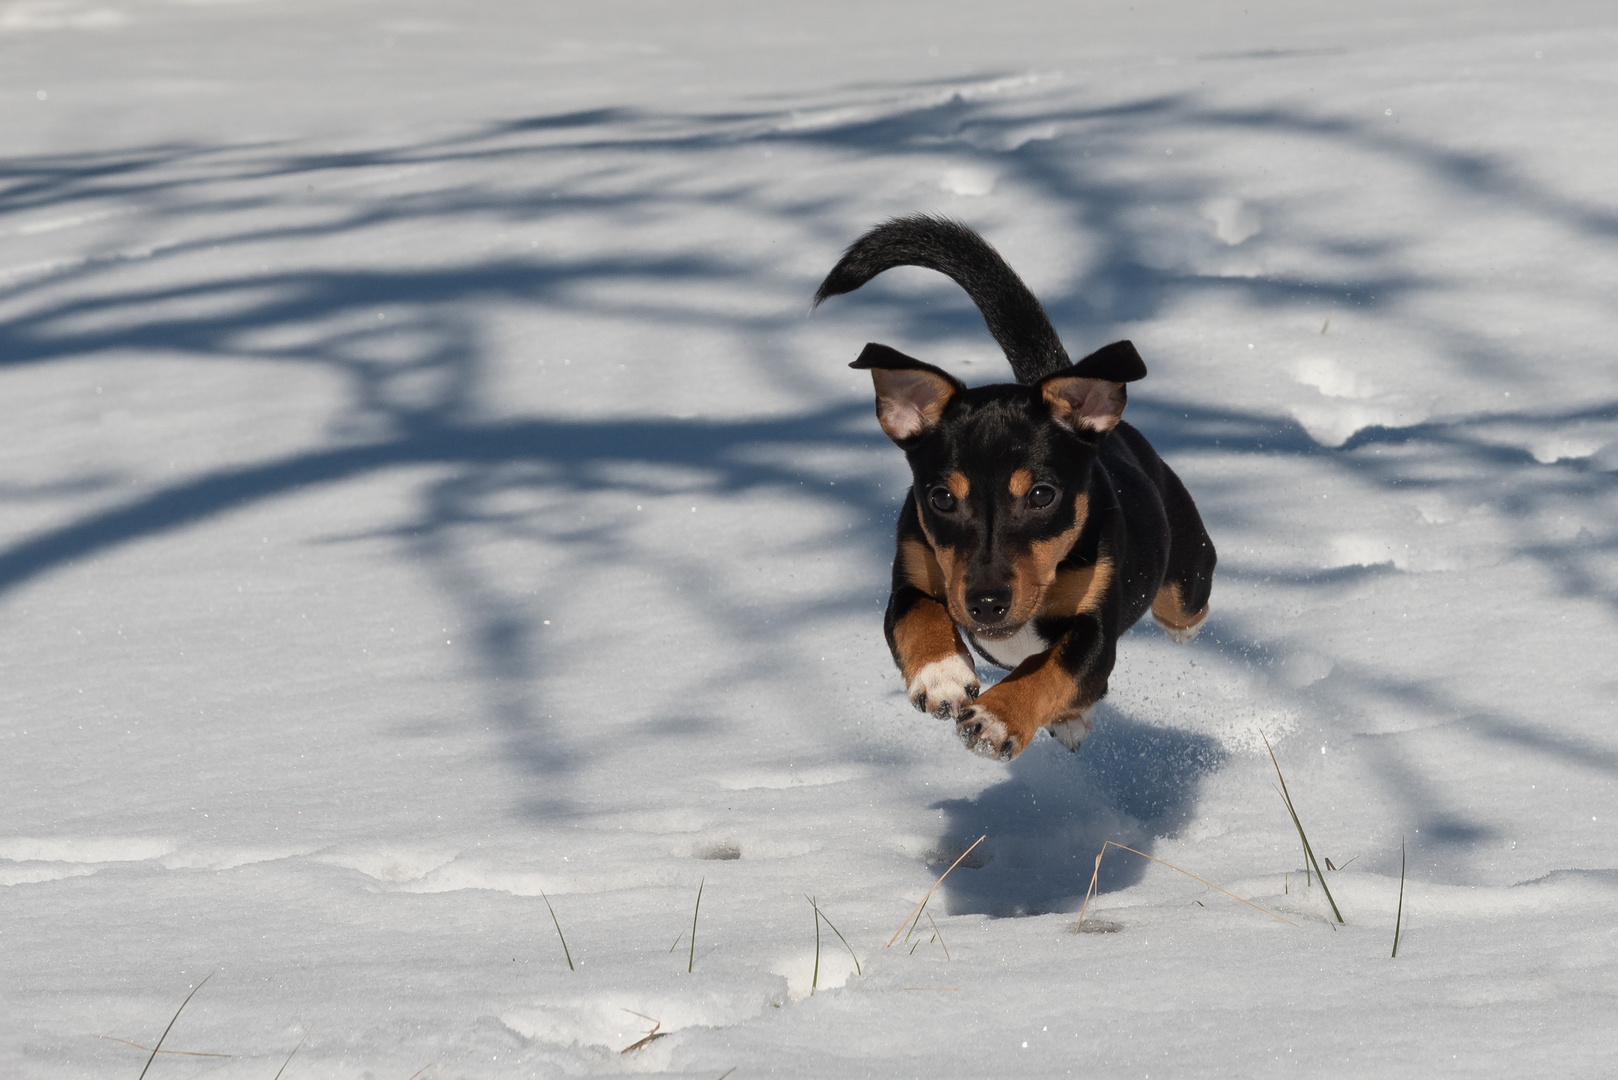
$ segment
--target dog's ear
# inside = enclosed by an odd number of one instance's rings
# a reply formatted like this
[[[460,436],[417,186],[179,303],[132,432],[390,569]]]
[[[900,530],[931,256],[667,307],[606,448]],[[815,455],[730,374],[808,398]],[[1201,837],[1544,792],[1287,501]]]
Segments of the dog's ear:
[[[1046,377],[1038,386],[1056,421],[1078,434],[1098,437],[1111,431],[1119,421],[1127,400],[1126,383],[1146,377],[1146,367],[1131,341],[1124,340],[1102,347],[1066,369]]]
[[[894,442],[902,447],[908,446],[936,425],[949,401],[965,386],[941,370],[878,343],[869,343],[850,367],[871,371],[876,395],[876,413],[882,428]]]

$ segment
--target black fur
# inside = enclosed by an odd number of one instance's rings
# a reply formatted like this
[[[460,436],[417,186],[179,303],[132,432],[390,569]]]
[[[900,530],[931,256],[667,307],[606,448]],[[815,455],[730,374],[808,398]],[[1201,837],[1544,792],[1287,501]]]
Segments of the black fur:
[[[1041,306],[994,250],[966,225],[918,215],[886,222],[854,243],[819,288],[815,302],[853,289],[894,265],[921,265],[947,274],[967,289],[1014,368],[1020,383],[968,388],[948,373],[882,344],[870,343],[851,366],[873,372],[883,426],[905,452],[915,481],[898,519],[898,550],[885,626],[890,647],[918,707],[957,719],[957,732],[969,746],[1007,759],[1021,752],[1040,727],[1049,726],[1075,749],[1096,703],[1106,693],[1120,635],[1150,610],[1179,641],[1195,633],[1206,613],[1216,555],[1187,490],[1139,432],[1119,418],[1125,404],[1125,384],[1145,377],[1146,366],[1130,341],[1112,342],[1072,365]],[[991,662],[1013,670],[979,699],[963,638]]]

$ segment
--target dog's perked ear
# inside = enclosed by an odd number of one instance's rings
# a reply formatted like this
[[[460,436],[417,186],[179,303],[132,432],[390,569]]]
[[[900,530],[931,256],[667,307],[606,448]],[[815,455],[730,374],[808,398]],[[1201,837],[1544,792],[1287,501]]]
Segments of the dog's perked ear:
[[[936,425],[949,401],[966,386],[939,369],[881,344],[869,342],[850,368],[871,370],[876,396],[876,410],[880,425],[892,440],[902,447],[909,445]]]
[[[1125,384],[1146,377],[1146,367],[1131,341],[1123,340],[1105,346],[1082,359],[1069,368],[1046,377],[1037,384],[1056,422],[1080,435],[1099,436],[1111,431],[1119,421],[1127,399]]]

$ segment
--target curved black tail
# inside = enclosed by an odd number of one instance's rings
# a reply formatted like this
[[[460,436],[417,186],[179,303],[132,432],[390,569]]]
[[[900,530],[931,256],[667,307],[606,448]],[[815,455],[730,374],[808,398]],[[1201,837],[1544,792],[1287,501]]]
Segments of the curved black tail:
[[[850,246],[816,291],[814,307],[830,297],[854,291],[884,270],[912,264],[946,274],[967,292],[984,317],[989,331],[1002,348],[1018,380],[1026,385],[1069,366],[1071,362],[1041,304],[994,248],[975,231],[961,223],[942,217],[917,215],[889,220],[869,231]]]

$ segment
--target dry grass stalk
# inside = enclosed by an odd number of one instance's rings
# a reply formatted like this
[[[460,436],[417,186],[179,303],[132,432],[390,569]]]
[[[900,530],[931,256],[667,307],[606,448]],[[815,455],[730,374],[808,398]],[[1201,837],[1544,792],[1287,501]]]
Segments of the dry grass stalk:
[[[1325,877],[1313,852],[1288,791],[1275,754],[1267,739],[1261,731],[1261,735],[1271,758],[1281,784],[1281,794],[1300,838],[1306,858],[1306,870],[1311,863],[1314,868],[1314,874],[1321,878],[1322,887],[1338,923],[1345,923],[1325,881]]]
[[[153,1048],[146,1064],[143,1068],[138,1080],[143,1080],[151,1064],[161,1049],[162,1044],[178,1019],[180,1014],[191,999],[215,973],[211,973],[198,983],[180,1004],[165,1030]]]
[[[952,961],[941,931],[941,930],[929,912],[927,916],[932,925],[935,933],[936,938],[943,949],[947,961]]]
[[[1405,838],[1401,836],[1401,873],[1399,897],[1396,915],[1396,926],[1391,958],[1396,958],[1399,943],[1402,920],[1402,899],[1404,890],[1406,867],[1406,849]]]
[[[571,972],[576,970],[572,961],[569,950],[562,932],[555,912],[546,894],[541,890],[542,897],[552,918],[564,951],[564,955]]]
[[[920,915],[933,894],[945,878],[987,837],[985,833],[963,852],[939,878],[929,890],[921,902],[915,906],[885,947],[890,948],[898,939],[901,933],[905,933],[908,925],[913,931],[915,923],[919,923]]]
[[[623,1055],[644,1047],[659,1038],[663,1037],[669,1033],[660,1032],[661,1024],[659,1020],[625,1008],[624,1011],[648,1020],[654,1024],[653,1029],[644,1037],[619,1052]]]
[[[692,973],[694,969],[694,956],[697,921],[700,910],[700,902],[705,880],[705,876],[700,882],[693,915],[693,924],[691,930],[690,951],[688,961],[688,973]]]
[[[221,1053],[195,1052],[164,1049],[157,1052],[173,1055],[218,1058],[229,1058],[234,1055]],[[135,1048],[142,1051],[151,1051],[152,1049],[133,1041],[111,1036],[103,1036],[98,1037],[107,1041],[112,1041]]]
[[[1130,852],[1157,863],[1188,877],[1274,919],[1295,927],[1296,924],[1275,913],[1263,908],[1171,863],[1124,845],[1109,840],[1104,842],[1103,847],[1096,857],[1094,872],[1074,930],[1076,934],[1082,926],[1085,912],[1091,899],[1097,892],[1100,864],[1108,847],[1114,847]]]
[[[863,974],[861,965],[856,954],[846,939],[825,914],[816,904],[812,897],[810,901],[815,908],[817,918],[825,921],[826,925],[833,931],[849,952],[855,964],[857,976]],[[817,944],[818,942],[818,927],[817,929]]]
[[[287,1066],[306,1040],[308,1035],[312,1030],[312,1023],[305,1033],[276,1074],[273,1080],[279,1080],[282,1074]]]

